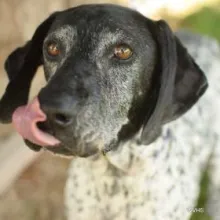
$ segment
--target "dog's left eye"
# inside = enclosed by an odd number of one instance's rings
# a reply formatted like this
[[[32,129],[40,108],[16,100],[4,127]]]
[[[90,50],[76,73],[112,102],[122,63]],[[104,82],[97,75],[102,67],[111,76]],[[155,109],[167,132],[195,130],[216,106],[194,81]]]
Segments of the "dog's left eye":
[[[114,49],[114,56],[119,59],[124,60],[126,60],[132,56],[132,51],[130,47],[127,45],[123,44],[121,45],[117,45]]]

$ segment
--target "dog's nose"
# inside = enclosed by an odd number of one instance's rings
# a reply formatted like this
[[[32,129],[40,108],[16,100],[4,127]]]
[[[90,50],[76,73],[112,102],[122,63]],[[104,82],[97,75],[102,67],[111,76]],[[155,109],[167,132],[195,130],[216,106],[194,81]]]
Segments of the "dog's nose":
[[[43,98],[45,97],[40,95],[39,97],[40,107],[41,109],[45,114],[47,118],[47,121],[48,123],[56,126],[57,125],[63,127],[65,127],[71,124],[73,120],[73,113],[70,108],[70,100],[67,100],[67,97],[62,97],[64,98],[58,97],[55,99],[56,98],[45,96],[48,98]]]
[[[73,120],[78,113],[78,111],[84,104],[88,100],[89,94],[82,81],[78,80],[65,80],[59,74],[53,77],[44,88],[42,88],[38,95],[39,103],[40,103],[40,107],[47,117],[49,124],[65,127],[71,124]]]
[[[73,120],[73,116],[65,107],[61,105],[53,106],[43,104],[41,107],[42,111],[46,114],[47,118],[48,121],[54,123],[52,124],[58,125],[64,127],[65,127],[71,124]]]

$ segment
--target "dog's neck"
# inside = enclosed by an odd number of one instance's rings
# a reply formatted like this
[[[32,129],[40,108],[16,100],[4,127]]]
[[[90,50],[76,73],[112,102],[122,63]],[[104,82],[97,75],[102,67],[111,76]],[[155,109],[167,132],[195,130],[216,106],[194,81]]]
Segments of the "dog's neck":
[[[138,144],[140,136],[141,136],[141,130],[132,140],[124,142],[119,143],[119,144],[116,149],[113,150],[106,153],[103,157],[112,165],[123,172],[127,173],[128,174],[136,173],[135,169],[137,166],[140,171],[142,160],[139,151],[141,152],[146,146]]]

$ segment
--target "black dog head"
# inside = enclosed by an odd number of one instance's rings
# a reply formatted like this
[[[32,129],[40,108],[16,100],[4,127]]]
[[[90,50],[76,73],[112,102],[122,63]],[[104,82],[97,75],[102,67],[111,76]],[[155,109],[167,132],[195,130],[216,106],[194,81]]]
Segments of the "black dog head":
[[[38,96],[39,104],[47,119],[42,122],[36,121],[39,130],[51,134],[60,141],[59,145],[54,147],[48,146],[48,149],[57,153],[70,155],[87,156],[94,154],[100,149],[107,151],[117,146],[120,141],[125,141],[131,138],[142,128],[141,143],[150,144],[159,134],[162,125],[179,117],[192,107],[205,91],[207,87],[207,82],[205,76],[164,21],[153,21],[132,10],[118,6],[110,5],[85,5],[60,12],[54,13],[38,27],[31,40],[24,46],[14,51],[8,58],[5,65],[10,81],[0,104],[0,120],[6,123],[11,122],[13,113],[16,108],[27,103],[31,81],[39,65],[43,64],[48,83],[40,92]],[[40,144],[34,144],[27,140],[27,144],[35,150],[40,149]]]

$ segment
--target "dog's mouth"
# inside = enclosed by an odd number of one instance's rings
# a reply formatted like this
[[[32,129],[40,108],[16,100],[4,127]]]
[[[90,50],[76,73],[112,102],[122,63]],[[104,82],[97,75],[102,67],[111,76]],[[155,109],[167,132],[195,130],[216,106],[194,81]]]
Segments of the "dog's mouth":
[[[78,156],[75,154],[69,149],[64,146],[61,144],[57,145],[53,147],[54,146],[47,146],[43,147],[41,146],[33,143],[26,139],[24,139],[25,143],[31,150],[35,151],[39,151],[43,148],[43,149],[48,150],[56,154],[58,154],[68,156]]]
[[[95,143],[78,143],[77,139],[74,146],[68,147],[65,143],[57,138],[53,131],[50,127],[46,122],[47,117],[44,113],[40,108],[40,104],[36,96],[30,103],[25,106],[18,107],[13,114],[12,118],[12,122],[14,127],[18,133],[22,136],[27,146],[31,149],[35,151],[39,151],[43,148],[53,152],[53,153],[60,154],[68,156],[74,156],[87,157],[96,154],[98,151],[97,147]]]

